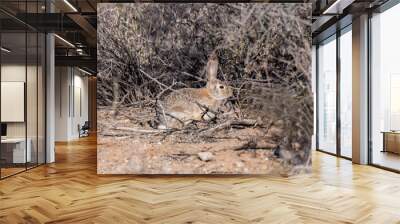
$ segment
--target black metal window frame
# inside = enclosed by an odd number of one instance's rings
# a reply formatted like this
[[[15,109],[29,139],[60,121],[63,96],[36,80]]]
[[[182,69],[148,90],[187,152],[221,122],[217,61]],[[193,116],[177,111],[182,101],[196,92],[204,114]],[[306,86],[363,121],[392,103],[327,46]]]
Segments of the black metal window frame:
[[[21,33],[25,34],[25,68],[24,107],[25,136],[25,168],[22,170],[11,174],[6,176],[2,176],[2,168],[0,165],[0,180],[8,178],[27,171],[34,168],[38,167],[47,163],[47,115],[46,111],[47,107],[47,33],[38,30],[32,27],[25,23],[24,28],[25,28]],[[28,34],[30,33],[36,35],[36,105],[36,144],[36,160],[35,164],[28,166],[27,158],[28,154],[27,151],[28,143],[28,127],[27,120],[28,122],[27,113],[27,82],[28,66]],[[42,163],[39,162],[39,93],[39,68],[38,70],[39,62],[39,34],[43,34],[42,42],[44,50],[42,48],[42,60],[44,60],[42,71],[42,80],[44,91],[42,97],[44,97],[42,101],[43,105],[43,110],[44,116],[41,118],[44,125],[43,136],[43,147],[42,151],[44,154]],[[18,2],[21,2],[25,4],[25,15],[27,15],[28,8],[27,10],[28,3],[36,3],[36,11],[39,12],[39,3],[45,3],[48,1],[38,0],[24,0]],[[0,53],[0,83],[1,81],[1,67],[3,66],[2,61],[2,53]],[[2,45],[2,34],[8,32],[3,32],[1,28],[1,22],[0,24],[0,45]],[[0,159],[2,150],[1,143],[0,145]],[[2,123],[1,120],[1,114],[0,117],[0,123]],[[47,7],[45,8],[46,12],[47,12]],[[1,110],[1,104],[0,106],[0,112]]]
[[[337,27],[337,32],[333,34],[322,40],[316,44],[316,52],[315,50],[316,58],[316,111],[316,143],[316,151],[322,152],[331,155],[335,156],[349,160],[352,160],[352,158],[342,155],[341,150],[341,130],[340,105],[341,101],[340,92],[341,94],[340,88],[341,74],[340,59],[341,61],[340,54],[340,37],[344,34],[351,31],[352,22],[343,28]],[[319,48],[322,43],[327,42],[336,41],[336,62],[335,60],[336,66],[336,153],[329,152],[319,147],[319,97],[320,92],[319,91],[319,76],[320,78],[319,71],[320,62],[319,59]]]
[[[400,173],[400,170],[395,169],[373,163],[373,153],[372,130],[372,82],[372,29],[371,22],[374,13],[382,13],[396,5],[400,3],[400,0],[390,0],[378,7],[367,11],[368,15],[367,46],[368,46],[367,61],[368,70],[367,68],[368,90],[368,101],[368,122],[367,126],[368,130],[368,153],[368,159],[367,164],[375,167],[393,172]],[[318,111],[319,106],[319,101],[318,97],[319,91],[319,62],[318,49],[320,44],[335,35],[336,44],[337,49],[336,54],[337,72],[336,70],[337,76],[336,83],[337,87],[336,98],[336,116],[337,128],[336,132],[337,136],[336,143],[336,153],[332,153],[319,148],[319,116],[318,112],[316,114],[316,150],[321,152],[345,159],[352,160],[351,158],[341,155],[340,142],[340,130],[341,132],[340,122],[340,100],[340,36],[345,33],[340,33],[347,28],[347,26],[342,29],[337,28],[338,31],[322,40],[316,44],[316,111]],[[351,24],[347,25],[350,26]]]
[[[368,75],[367,73],[368,85],[368,106],[367,104],[368,110],[367,114],[368,124],[367,126],[368,130],[368,165],[370,165],[378,168],[397,173],[400,173],[400,170],[391,168],[383,165],[373,163],[373,141],[372,134],[373,136],[372,129],[372,107],[373,103],[372,98],[373,91],[372,84],[372,53],[373,55],[372,48],[372,40],[373,42],[372,33],[373,32],[372,25],[372,21],[374,13],[383,13],[389,9],[399,4],[400,4],[400,0],[389,0],[380,6],[374,9],[368,11],[368,19],[367,42],[368,49],[367,58],[368,70],[367,68]]]

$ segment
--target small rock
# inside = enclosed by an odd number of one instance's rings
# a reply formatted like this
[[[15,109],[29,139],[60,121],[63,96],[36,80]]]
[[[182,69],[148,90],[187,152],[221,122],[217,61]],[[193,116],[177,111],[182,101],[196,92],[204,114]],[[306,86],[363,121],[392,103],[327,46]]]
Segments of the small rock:
[[[198,155],[199,159],[206,162],[209,161],[213,160],[214,159],[214,155],[210,152],[199,152]]]

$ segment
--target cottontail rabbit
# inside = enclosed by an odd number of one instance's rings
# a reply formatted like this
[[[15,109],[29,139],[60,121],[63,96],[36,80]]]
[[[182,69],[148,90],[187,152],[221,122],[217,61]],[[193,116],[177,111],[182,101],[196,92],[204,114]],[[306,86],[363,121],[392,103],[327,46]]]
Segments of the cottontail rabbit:
[[[181,128],[193,121],[210,120],[214,118],[216,113],[226,101],[229,97],[233,96],[232,88],[222,81],[217,79],[218,65],[218,58],[214,51],[209,58],[206,69],[208,81],[206,87],[200,88],[184,88],[174,91],[168,95],[162,100],[157,102],[157,115],[159,124],[156,128],[160,129]]]

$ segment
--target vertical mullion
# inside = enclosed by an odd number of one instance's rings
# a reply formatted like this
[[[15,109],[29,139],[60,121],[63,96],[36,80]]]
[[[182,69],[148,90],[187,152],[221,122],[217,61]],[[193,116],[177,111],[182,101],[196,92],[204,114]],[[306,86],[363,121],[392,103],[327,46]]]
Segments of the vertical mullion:
[[[44,67],[42,70],[43,73],[44,70],[44,78],[42,73],[42,82],[44,82],[44,101],[43,99],[44,105],[44,111],[43,109],[44,117],[44,134],[43,138],[44,142],[44,159],[43,163],[46,164],[47,162],[47,147],[48,143],[47,134],[47,124],[48,126],[47,117],[47,91],[48,93],[47,86],[48,73],[47,62],[48,58],[47,57],[47,51],[48,45],[47,47],[48,41],[48,35],[49,35],[47,31],[44,31],[44,57],[43,55],[44,61]],[[44,5],[45,3],[45,13],[48,13],[48,8],[49,4],[48,0],[45,0]]]
[[[36,166],[40,165],[39,164],[39,120],[39,83],[38,85],[39,79],[38,80],[39,74],[39,33],[37,30],[36,35],[36,55],[37,59],[36,64],[36,160]],[[37,0],[36,3],[36,13],[39,14],[39,1]]]
[[[317,44],[316,47],[316,88],[315,92],[316,96],[316,102],[315,106],[314,113],[316,113],[316,128],[316,148],[318,151],[319,147],[319,44]]]
[[[340,105],[341,101],[341,90],[340,86],[341,82],[341,67],[340,60],[341,62],[340,55],[340,39],[341,33],[339,27],[337,27],[336,36],[336,152],[337,156],[341,157],[341,109]]]
[[[367,109],[368,107],[367,117],[368,121],[367,128],[368,138],[367,136],[368,146],[368,164],[373,164],[373,160],[372,131],[372,78],[372,65],[371,61],[372,51],[372,31],[371,26],[372,12],[370,11],[368,12],[367,39],[367,45],[368,49],[367,58],[367,67],[368,65],[367,74],[367,81],[368,85],[367,90],[368,94],[367,95]]]
[[[1,119],[1,109],[2,111],[1,104],[1,83],[2,77],[1,79],[2,75],[1,71],[2,65],[2,53],[0,49],[0,125],[2,124]],[[2,148],[0,143],[0,179],[2,179],[2,164],[1,160],[2,162],[1,156]],[[2,31],[1,33],[2,27],[2,23],[0,23],[0,47],[2,47]]]
[[[27,170],[27,161],[28,157],[27,152],[28,146],[27,137],[27,127],[28,123],[27,116],[27,84],[28,62],[28,27],[26,23],[25,28],[25,86],[24,90],[25,90],[24,96],[25,94],[24,107],[25,107],[24,110],[25,130],[25,170]],[[27,7],[27,0],[25,2],[25,21],[27,21],[27,12],[28,14]]]
[[[48,58],[47,57],[47,51],[48,35],[49,35],[46,31],[44,34],[44,57],[43,55],[44,61],[44,66],[43,70],[44,72],[44,76],[42,80],[43,83],[44,81],[44,98],[43,100],[44,106],[42,106],[42,110],[44,107],[43,114],[44,112],[44,117],[42,117],[44,120],[44,133],[43,137],[44,143],[44,159],[43,163],[46,164],[47,162],[47,147],[48,143],[47,134],[47,124],[48,126],[47,117],[47,91],[48,93],[47,86],[48,73],[47,62]],[[46,3],[46,13],[47,11],[47,1]]]

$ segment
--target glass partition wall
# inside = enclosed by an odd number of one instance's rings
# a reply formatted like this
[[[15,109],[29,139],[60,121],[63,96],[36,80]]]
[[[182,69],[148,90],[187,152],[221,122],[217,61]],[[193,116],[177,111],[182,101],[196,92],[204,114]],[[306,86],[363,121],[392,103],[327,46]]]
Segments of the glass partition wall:
[[[349,159],[352,157],[352,136],[352,87],[352,44],[351,25],[350,25],[323,41],[317,45],[317,99],[317,150]]]
[[[2,179],[15,174],[45,163],[45,76],[45,35],[24,23],[20,22],[8,14],[0,11],[0,45],[1,49],[0,64],[0,88],[1,92],[0,103],[1,138],[0,151],[0,178]],[[34,13],[43,10],[41,1],[27,2],[29,1],[18,1],[18,8],[24,12]],[[8,26],[4,21],[13,21],[13,26]]]
[[[340,123],[340,155],[348,158],[352,158],[352,38],[351,25],[341,31],[340,42],[339,56],[340,80],[340,86],[339,90],[340,94],[340,105],[339,109],[340,113],[339,117]]]
[[[371,52],[370,103],[370,139],[372,144],[370,146],[370,163],[374,165],[393,170],[400,171],[400,65],[399,61],[400,43],[400,32],[397,28],[400,17],[400,3],[384,11],[373,15],[371,19]]]
[[[336,154],[337,145],[336,140],[337,140],[336,107],[336,91],[337,89],[336,84],[337,80],[336,63],[337,58],[336,53],[337,49],[336,42],[336,36],[333,36],[322,42],[318,47],[318,109],[318,149],[334,154]]]
[[[369,20],[369,94],[369,122],[368,126],[369,130],[369,164],[394,171],[400,172],[400,66],[398,54],[400,50],[400,30],[396,28],[400,19],[400,4],[390,1],[371,12]],[[351,25],[337,32],[335,36],[331,37],[317,45],[317,106],[317,150],[326,152],[349,159],[352,157],[352,34]]]

